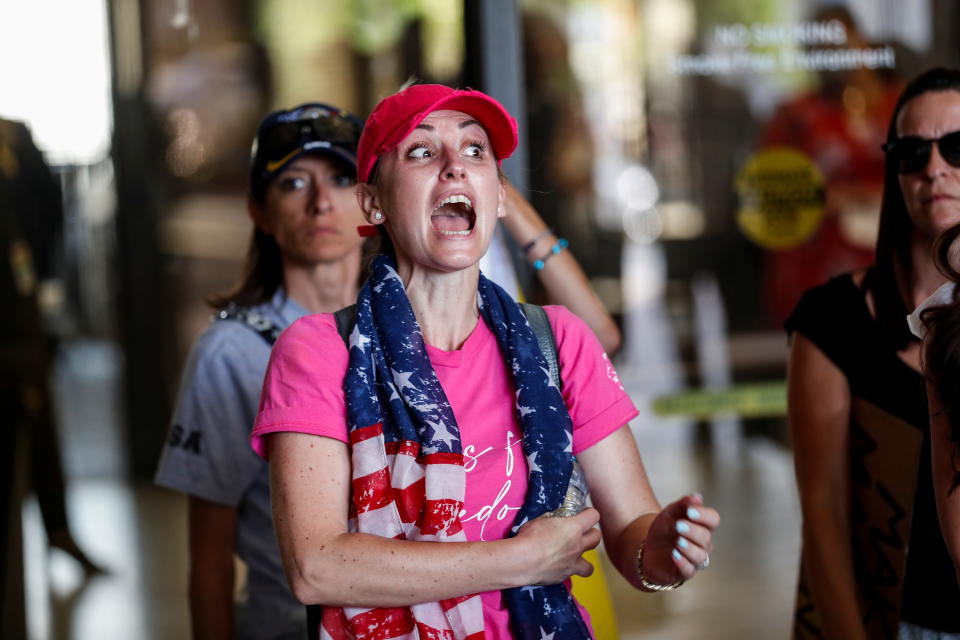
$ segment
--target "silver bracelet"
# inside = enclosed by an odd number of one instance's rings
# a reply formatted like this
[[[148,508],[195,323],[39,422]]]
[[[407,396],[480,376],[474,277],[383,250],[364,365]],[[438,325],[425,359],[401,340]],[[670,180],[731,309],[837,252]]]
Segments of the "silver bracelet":
[[[637,556],[636,573],[639,580],[640,584],[644,589],[655,592],[674,590],[683,585],[685,581],[681,580],[674,583],[666,584],[662,584],[650,582],[646,576],[643,569],[643,562],[646,539],[641,544],[638,550]]]

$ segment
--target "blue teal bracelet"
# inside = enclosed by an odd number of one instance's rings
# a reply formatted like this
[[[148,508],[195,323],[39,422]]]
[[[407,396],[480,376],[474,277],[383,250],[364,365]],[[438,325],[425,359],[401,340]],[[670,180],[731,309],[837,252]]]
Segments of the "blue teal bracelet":
[[[535,261],[532,265],[535,271],[543,270],[548,259],[566,249],[569,245],[568,241],[564,238],[559,238],[555,244],[551,248],[543,257]]]

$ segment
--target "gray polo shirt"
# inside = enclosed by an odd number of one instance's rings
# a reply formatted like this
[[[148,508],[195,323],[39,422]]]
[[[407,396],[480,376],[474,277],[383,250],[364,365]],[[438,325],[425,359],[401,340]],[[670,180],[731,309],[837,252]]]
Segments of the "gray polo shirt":
[[[279,552],[272,525],[267,464],[251,450],[248,435],[255,419],[262,383],[269,359],[270,344],[251,327],[237,320],[213,321],[194,344],[183,372],[176,408],[155,478],[157,484],[237,509],[236,553],[248,566],[247,594],[244,601],[236,603],[236,639],[305,638],[305,608],[292,597],[283,572]],[[281,291],[268,303],[251,308],[282,329],[308,312]]]

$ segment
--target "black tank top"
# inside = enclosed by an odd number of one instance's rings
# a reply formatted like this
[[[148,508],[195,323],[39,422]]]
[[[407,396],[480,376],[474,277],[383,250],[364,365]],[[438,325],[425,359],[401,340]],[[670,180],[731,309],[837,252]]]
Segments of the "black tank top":
[[[952,561],[947,551],[938,522],[932,478],[928,412],[924,377],[899,358],[894,348],[886,341],[868,309],[864,293],[854,282],[850,275],[843,275],[806,293],[786,323],[787,332],[797,331],[814,343],[846,376],[853,399],[861,399],[917,429],[923,435],[919,461],[905,461],[905,466],[917,465],[913,505],[903,504],[905,515],[912,512],[901,601],[901,619],[923,627],[943,631],[960,632],[960,590]],[[856,484],[863,469],[856,460],[858,453],[856,434],[851,437],[853,455],[851,465],[852,483]],[[853,555],[877,553],[876,549],[855,549]],[[854,503],[851,517],[854,522],[862,515]],[[878,486],[882,484],[883,478],[873,477],[872,482]],[[858,581],[863,578],[858,569]]]

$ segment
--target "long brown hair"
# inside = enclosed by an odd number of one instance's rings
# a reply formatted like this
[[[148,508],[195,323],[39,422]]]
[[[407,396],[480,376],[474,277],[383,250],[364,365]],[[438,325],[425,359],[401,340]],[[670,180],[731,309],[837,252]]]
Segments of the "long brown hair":
[[[954,473],[950,488],[951,492],[960,486],[960,468],[957,463],[960,453],[960,302],[955,291],[953,300],[948,304],[923,311],[922,318],[928,328],[925,349],[924,369],[928,378],[938,391],[949,426],[949,439],[955,445],[952,458]],[[898,104],[897,114],[906,101],[923,93],[934,91],[960,91],[960,70],[934,68],[918,76],[905,90]],[[951,250],[960,234],[960,224],[947,230],[937,239],[934,255],[937,267],[947,278],[955,283],[960,282],[960,274],[950,259]],[[889,187],[891,175],[896,181],[896,166],[888,156],[886,179]],[[905,211],[902,194],[897,186],[896,190],[897,205]],[[896,248],[898,255],[909,255],[906,246]],[[888,237],[898,231],[892,224],[886,230]],[[895,140],[895,120],[891,130],[888,140]],[[881,233],[885,232],[881,217]]]
[[[910,255],[910,248],[914,226],[909,214],[899,185],[898,164],[895,157],[888,153],[885,162],[884,184],[876,249],[875,266],[864,280],[863,288],[871,292],[876,312],[876,320],[888,343],[898,351],[905,349],[914,338],[910,332],[905,319],[911,310],[908,306],[910,298],[908,285],[913,268]],[[887,143],[897,140],[897,120],[906,103],[919,95],[933,91],[960,90],[960,71],[946,68],[932,68],[913,79],[904,89],[897,102],[888,127]]]
[[[247,251],[242,275],[239,282],[226,292],[213,295],[206,302],[216,310],[232,304],[243,307],[259,305],[270,300],[283,283],[282,259],[279,247],[274,237],[254,227]]]

